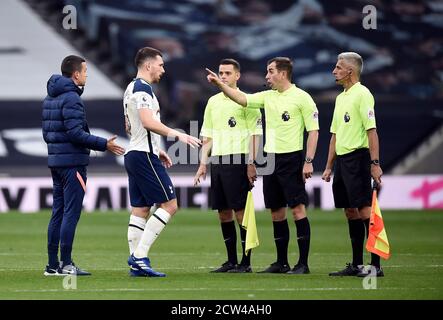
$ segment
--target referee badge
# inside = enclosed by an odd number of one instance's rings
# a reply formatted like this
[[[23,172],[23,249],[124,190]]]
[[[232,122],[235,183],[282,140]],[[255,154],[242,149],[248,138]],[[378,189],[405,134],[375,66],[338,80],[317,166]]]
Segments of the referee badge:
[[[318,111],[314,111],[313,114],[313,120],[317,120],[318,122],[318,115],[319,117]]]
[[[368,112],[368,119],[375,119],[375,115],[373,110],[371,109],[369,109]]]
[[[288,111],[284,111],[284,113],[282,115],[282,120],[285,121],[289,121],[290,119],[290,115]]]
[[[231,127],[235,127],[237,123],[236,124],[236,119],[234,117],[230,117],[228,121],[228,125]]]
[[[350,116],[348,112],[346,112],[344,116],[344,120],[346,123],[350,121]]]
[[[260,118],[258,118],[256,122],[256,127],[258,128],[262,128],[262,119]]]

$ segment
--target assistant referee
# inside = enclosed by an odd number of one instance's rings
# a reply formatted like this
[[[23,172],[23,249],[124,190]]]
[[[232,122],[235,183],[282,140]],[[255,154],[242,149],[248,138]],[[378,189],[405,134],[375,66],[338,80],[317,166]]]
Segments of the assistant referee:
[[[333,183],[333,194],[336,208],[344,208],[348,223],[353,255],[352,263],[348,263],[344,269],[339,271],[330,273],[329,276],[367,276],[370,268],[363,268],[363,250],[366,227],[366,236],[368,233],[371,208],[371,176],[377,183],[381,183],[380,178],[382,174],[379,159],[379,142],[376,127],[376,122],[374,108],[374,98],[369,89],[362,85],[359,80],[363,67],[363,61],[360,55],[354,52],[345,52],[338,55],[338,60],[333,71],[337,84],[343,85],[344,91],[337,96],[331,127],[331,137],[326,168],[321,178],[329,183],[333,166],[335,160],[335,169]],[[375,269],[377,277],[385,276],[380,266],[380,256],[371,253],[371,264]]]
[[[199,168],[195,176],[194,184],[198,185],[201,177],[205,178],[207,170],[208,156],[210,152],[212,156],[211,171],[211,187],[212,209],[218,210],[222,233],[227,252],[228,260],[218,268],[210,272],[224,272],[247,273],[252,272],[251,265],[251,253],[245,255],[246,230],[240,226],[242,222],[248,192],[256,179],[257,174],[254,161],[257,153],[259,138],[262,132],[261,112],[257,109],[245,109],[230,99],[222,93],[218,93],[210,98],[205,109],[204,118],[201,133],[203,140],[202,154]],[[237,82],[240,77],[240,64],[235,59],[223,59],[219,65],[219,76],[222,82],[231,88],[240,92],[237,86]],[[233,218],[234,211],[239,226],[242,248],[242,259],[238,265],[236,245],[237,241],[235,224]]]
[[[292,74],[292,61],[286,57],[277,57],[268,61],[266,79],[268,86],[272,89],[252,94],[246,94],[231,88],[222,82],[216,74],[208,69],[208,81],[218,86],[226,95],[239,104],[249,109],[264,108],[266,120],[266,141],[264,149],[268,154],[268,159],[275,157],[275,169],[273,173],[264,177],[263,188],[265,204],[271,211],[277,255],[277,261],[261,272],[268,273],[280,273],[303,274],[309,273],[308,258],[310,243],[310,225],[306,213],[308,198],[305,188],[305,179],[310,178],[313,172],[313,160],[317,145],[319,125],[318,120],[318,111],[314,102],[310,95],[296,86],[291,82]],[[286,214],[286,207],[291,208],[297,231],[297,239],[299,250],[299,259],[297,264],[291,269],[288,262],[289,229]],[[303,157],[303,141],[305,128],[308,134],[306,157]]]

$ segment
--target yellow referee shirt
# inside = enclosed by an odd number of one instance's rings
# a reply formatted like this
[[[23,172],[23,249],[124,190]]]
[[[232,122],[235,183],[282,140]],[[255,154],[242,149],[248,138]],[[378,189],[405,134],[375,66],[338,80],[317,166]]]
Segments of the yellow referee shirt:
[[[271,153],[285,153],[298,151],[303,149],[304,130],[310,131],[315,130],[319,130],[318,111],[314,101],[308,93],[293,85],[283,93],[276,90],[268,90],[252,94],[247,94],[247,108],[264,108],[266,120],[266,141],[264,151]]]
[[[249,154],[249,144],[251,135],[262,135],[262,125],[261,114],[259,110],[249,110],[234,102],[222,93],[213,96],[209,99],[205,110],[203,123],[200,136],[212,138],[212,148],[211,155],[216,156],[234,154]]]
[[[367,130],[376,128],[376,122],[374,108],[374,99],[369,89],[364,86],[358,81],[352,87],[338,95],[336,99],[334,112],[330,132],[336,134],[336,155],[342,155],[347,154],[361,148],[368,148],[368,141]]]

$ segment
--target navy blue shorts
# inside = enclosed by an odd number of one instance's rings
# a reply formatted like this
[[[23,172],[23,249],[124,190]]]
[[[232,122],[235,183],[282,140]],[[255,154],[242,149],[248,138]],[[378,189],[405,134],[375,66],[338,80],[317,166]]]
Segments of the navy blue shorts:
[[[132,207],[149,207],[155,204],[160,204],[176,198],[175,190],[171,180],[160,160],[155,154],[139,151],[129,151],[124,157],[124,163],[129,179],[129,188],[130,202]]]

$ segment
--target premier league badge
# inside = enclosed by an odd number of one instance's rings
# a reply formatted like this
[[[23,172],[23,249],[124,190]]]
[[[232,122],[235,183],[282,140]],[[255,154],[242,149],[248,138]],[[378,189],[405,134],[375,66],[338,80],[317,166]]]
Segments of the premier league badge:
[[[344,120],[346,124],[347,123],[350,121],[350,117],[348,112],[346,112],[344,116]]]
[[[289,113],[287,112],[289,111],[285,111],[282,115],[282,120],[285,121],[289,121],[290,117]]]
[[[228,125],[231,127],[235,127],[236,125],[236,121],[234,117],[230,117],[230,119],[228,121]]]

